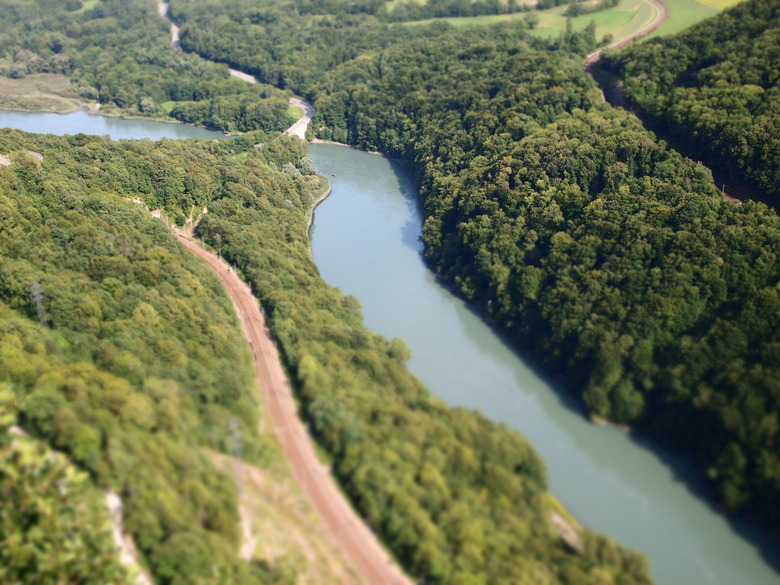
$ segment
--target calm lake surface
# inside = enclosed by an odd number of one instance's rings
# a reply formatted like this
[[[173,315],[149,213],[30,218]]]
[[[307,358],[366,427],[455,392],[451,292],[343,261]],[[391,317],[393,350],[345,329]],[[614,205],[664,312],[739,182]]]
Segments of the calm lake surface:
[[[513,350],[461,301],[440,285],[422,262],[419,235],[422,227],[414,187],[399,166],[378,156],[334,145],[311,145],[311,157],[318,172],[331,179],[332,195],[316,209],[312,233],[313,256],[324,280],[361,300],[367,326],[389,338],[402,337],[413,352],[409,366],[433,393],[450,404],[475,408],[523,433],[548,464],[550,489],[584,525],[649,555],[653,575],[658,585],[778,585],[780,576],[767,559],[775,555],[769,537],[758,529],[725,520],[699,494],[703,485],[686,461],[622,432],[589,424],[577,403]]]
[[[148,138],[155,140],[163,138],[225,138],[224,134],[199,127],[180,124],[169,124],[144,120],[132,120],[88,114],[82,111],[65,114],[0,110],[0,128],[15,128],[28,132],[60,135],[80,133],[98,135],[108,135],[113,139]]]
[[[343,147],[312,144],[311,157],[318,171],[331,179],[333,193],[316,211],[312,244],[314,257],[324,280],[361,300],[368,327],[389,337],[402,337],[413,351],[410,367],[433,393],[451,404],[471,407],[524,433],[547,462],[551,489],[583,524],[648,554],[657,585],[780,585],[780,574],[766,559],[778,559],[766,534],[742,523],[729,523],[696,494],[702,486],[688,470],[686,462],[613,429],[602,429],[587,423],[577,404],[516,353],[460,301],[439,285],[421,261],[419,237],[421,225],[414,188],[400,167],[382,158]],[[83,111],[68,115],[0,111],[0,126],[53,134],[107,134],[114,138],[224,138],[223,134],[189,126],[87,115]]]

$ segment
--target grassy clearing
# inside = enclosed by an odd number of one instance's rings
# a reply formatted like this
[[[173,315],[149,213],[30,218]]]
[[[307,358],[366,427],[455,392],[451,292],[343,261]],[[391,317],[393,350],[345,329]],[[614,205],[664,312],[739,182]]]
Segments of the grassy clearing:
[[[175,101],[167,101],[160,104],[160,108],[164,111],[166,115],[169,115],[173,108],[175,107],[176,103]]]
[[[286,578],[278,581],[294,582],[298,585],[357,585],[361,583],[360,577],[353,573],[337,545],[337,539],[327,532],[302,494],[287,464],[280,459],[269,470],[247,465],[242,466],[242,483],[243,489],[240,505],[243,517],[248,518],[253,536],[257,539],[253,560],[268,562],[277,574]],[[237,470],[235,459],[212,452],[210,456],[220,470],[233,475]]]
[[[53,74],[34,74],[21,79],[12,79],[0,76],[0,103],[3,109],[11,109],[41,111],[48,111],[60,113],[66,113],[74,111],[79,108],[79,95],[66,76]]]
[[[391,13],[397,6],[405,4],[413,4],[422,5],[426,4],[428,0],[390,0],[385,3],[388,13]],[[529,5],[531,6],[536,5],[538,0],[518,0],[517,5]],[[508,6],[508,0],[499,0],[498,3],[501,6]],[[473,4],[474,0],[472,0]]]
[[[645,0],[622,0],[615,8],[591,14],[582,15],[571,20],[574,30],[582,30],[592,21],[596,22],[596,34],[598,39],[608,34],[612,34],[615,39],[629,35],[641,28],[654,17],[655,9]],[[539,25],[530,33],[538,38],[556,37],[567,28],[567,17],[563,15],[568,6],[560,6],[544,11],[535,11],[531,13],[539,16]],[[470,17],[431,19],[406,23],[411,25],[426,24],[439,20],[447,22],[454,26],[486,25],[522,19],[529,13],[519,12],[519,13]]]
[[[288,116],[297,120],[304,116],[305,112],[302,108],[295,106],[289,106],[287,113]]]
[[[582,30],[593,20],[596,24],[596,35],[599,39],[605,35],[610,34],[616,39],[628,36],[646,25],[653,17],[655,13],[654,8],[644,0],[622,0],[615,8],[591,14],[587,14],[571,19],[574,30]],[[568,6],[560,6],[553,9],[537,12],[540,17],[539,25],[530,34],[542,38],[551,36],[556,37],[566,29],[567,17],[563,15]]]
[[[82,6],[79,10],[75,11],[76,14],[81,13],[94,8],[99,4],[100,0],[82,0]]]
[[[655,17],[656,9],[646,0],[622,0],[615,8],[574,18],[572,24],[574,30],[583,30],[592,20],[597,24],[596,34],[599,39],[608,34],[612,35],[615,40],[629,36],[644,26]],[[673,34],[718,13],[724,9],[737,4],[741,0],[663,0],[672,12],[670,18],[646,38],[662,35]],[[560,6],[549,10],[532,12],[539,16],[539,25],[530,33],[538,38],[557,37],[566,27],[567,17],[563,14],[568,6]],[[473,17],[456,17],[424,20],[404,23],[410,25],[428,24],[435,21],[444,21],[454,26],[488,25],[521,19],[529,13],[521,13],[489,15]],[[406,2],[420,2],[424,0],[391,0],[387,7]],[[525,0],[523,4],[535,4],[537,0]]]
[[[646,38],[651,38],[663,35],[675,34],[732,6],[738,4],[741,0],[662,0],[669,8],[671,13],[670,18]]]

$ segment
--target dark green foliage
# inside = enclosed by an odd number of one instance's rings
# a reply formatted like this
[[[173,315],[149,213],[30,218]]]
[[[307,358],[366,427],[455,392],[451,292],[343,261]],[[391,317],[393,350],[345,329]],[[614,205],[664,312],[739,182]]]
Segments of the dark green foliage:
[[[601,0],[595,3],[591,3],[580,1],[573,2],[569,5],[564,14],[568,17],[576,17],[581,15],[594,13],[616,7],[620,0]]]
[[[402,157],[416,176],[424,203],[426,256],[436,271],[510,333],[517,343],[569,378],[593,415],[653,429],[659,436],[698,455],[727,509],[756,513],[775,526],[779,521],[776,453],[780,450],[774,420],[780,404],[780,364],[773,356],[780,329],[780,220],[761,204],[724,202],[706,170],[664,148],[633,116],[594,106],[592,87],[571,57],[536,50],[494,32],[449,35],[363,57],[333,70],[316,88],[320,135]]]
[[[168,23],[156,12],[154,3],[143,0],[102,0],[95,9],[75,14],[68,11],[67,2],[14,0],[0,4],[0,74],[18,78],[35,73],[61,73],[67,75],[85,99],[99,101],[108,112],[115,111],[158,117],[165,116],[161,106],[170,100],[177,103],[171,116],[181,121],[210,126],[227,131],[244,131],[251,130],[280,131],[289,126],[285,95],[272,87],[252,84],[230,77],[227,68],[172,48]]]
[[[672,37],[655,39],[606,56],[600,65],[621,77],[627,98],[648,115],[661,132],[678,142],[687,151],[740,182],[745,178],[775,206],[780,202],[780,72],[778,65],[780,50],[780,0],[750,0]]]
[[[279,87],[291,89],[301,95],[310,95],[314,83],[332,68],[347,62],[356,67],[367,66],[366,54],[378,53],[398,43],[407,43],[410,48],[422,44],[430,46],[428,39],[453,28],[443,22],[424,26],[388,25],[373,15],[338,12],[324,15],[294,14],[294,8],[289,0],[269,0],[261,11],[252,0],[204,0],[194,3],[173,0],[171,8],[176,19],[182,23],[181,41],[184,48],[214,60],[227,63],[252,74],[262,81]],[[585,54],[596,47],[595,39],[586,34],[569,33],[560,39],[531,42],[556,48],[567,46]],[[500,36],[523,39],[522,31],[529,25],[519,21],[510,26],[500,28]],[[425,10],[427,6],[410,2],[397,7],[399,11]],[[492,36],[491,32],[458,29],[457,34]],[[374,72],[359,71],[353,82],[360,83],[360,75],[370,75]],[[379,62],[380,75],[389,70]],[[425,54],[418,54],[415,58],[424,58]]]

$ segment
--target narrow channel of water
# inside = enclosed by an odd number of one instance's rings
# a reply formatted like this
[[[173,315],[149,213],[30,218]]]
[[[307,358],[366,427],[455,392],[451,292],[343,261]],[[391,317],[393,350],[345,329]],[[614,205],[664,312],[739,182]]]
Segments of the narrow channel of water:
[[[513,351],[462,302],[438,284],[421,260],[420,221],[415,189],[398,165],[377,156],[334,145],[311,145],[311,157],[317,170],[332,182],[332,195],[316,210],[312,233],[312,254],[324,280],[361,300],[367,327],[390,338],[402,337],[413,351],[410,367],[432,392],[450,404],[471,407],[524,433],[547,462],[551,489],[582,523],[648,555],[657,585],[778,585],[780,574],[767,560],[777,553],[766,533],[741,522],[729,522],[701,497],[701,481],[684,460],[618,431],[588,424],[576,402]]]
[[[41,112],[28,112],[0,110],[0,128],[11,128],[23,130],[27,132],[59,135],[83,133],[93,135],[108,135],[114,140],[148,138],[154,140],[165,138],[177,139],[184,138],[226,138],[223,133],[209,130],[199,127],[181,124],[172,124],[136,119],[127,119],[88,114],[82,110],[67,114],[61,114]]]

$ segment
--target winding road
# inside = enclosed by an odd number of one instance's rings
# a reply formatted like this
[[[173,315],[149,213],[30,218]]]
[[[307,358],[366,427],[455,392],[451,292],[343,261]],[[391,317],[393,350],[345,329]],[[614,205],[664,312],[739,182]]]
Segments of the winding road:
[[[179,240],[189,251],[203,259],[224,284],[238,314],[243,330],[252,350],[257,384],[263,394],[266,414],[269,418],[286,457],[292,466],[294,475],[323,522],[333,541],[339,544],[347,557],[366,582],[375,585],[412,585],[412,581],[406,576],[340,492],[328,468],[319,461],[312,440],[299,417],[289,382],[282,368],[277,350],[266,325],[257,300],[252,294],[249,288],[227,264],[183,234],[179,234]]]
[[[289,105],[293,107],[298,107],[304,110],[304,115],[289,128],[284,133],[284,134],[298,137],[305,141],[307,128],[314,114],[314,109],[312,105],[300,98],[292,97],[289,100]],[[166,2],[158,2],[157,7],[159,15],[170,22],[171,44],[174,48],[180,49],[181,47],[179,34],[180,28],[171,18],[169,14],[169,4]],[[253,75],[234,69],[229,69],[230,75],[249,83],[256,84],[257,80]]]
[[[655,16],[652,21],[634,33],[612,43],[606,48],[611,49],[616,49],[624,46],[638,39],[651,33],[664,23],[670,17],[670,9],[660,0],[644,0],[655,8]],[[587,56],[585,65],[586,69],[591,65],[599,60],[604,49],[600,49]]]

